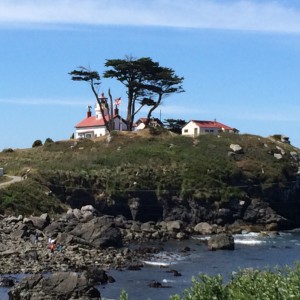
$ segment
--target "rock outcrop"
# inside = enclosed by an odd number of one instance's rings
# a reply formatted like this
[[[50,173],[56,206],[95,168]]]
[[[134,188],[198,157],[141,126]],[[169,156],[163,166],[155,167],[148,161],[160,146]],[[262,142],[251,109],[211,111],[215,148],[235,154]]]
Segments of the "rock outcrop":
[[[208,249],[213,251],[218,250],[234,250],[234,239],[232,235],[231,234],[223,233],[221,234],[213,235],[208,241]]]
[[[9,300],[28,300],[26,299],[39,300],[41,299],[46,300],[58,299],[62,300],[73,299],[80,299],[101,300],[100,292],[91,284],[90,284],[88,279],[85,275],[72,272],[60,272],[51,274],[48,278],[39,274],[24,278],[21,282],[13,287],[9,292]]]

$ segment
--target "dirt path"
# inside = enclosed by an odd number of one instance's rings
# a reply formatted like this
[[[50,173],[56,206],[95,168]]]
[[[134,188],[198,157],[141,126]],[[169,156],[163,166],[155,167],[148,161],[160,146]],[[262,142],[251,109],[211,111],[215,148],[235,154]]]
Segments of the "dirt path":
[[[1,183],[0,184],[0,188],[6,187],[7,186],[13,183],[19,182],[22,181],[22,177],[20,176],[10,176],[6,175],[4,176],[8,178],[11,180]]]

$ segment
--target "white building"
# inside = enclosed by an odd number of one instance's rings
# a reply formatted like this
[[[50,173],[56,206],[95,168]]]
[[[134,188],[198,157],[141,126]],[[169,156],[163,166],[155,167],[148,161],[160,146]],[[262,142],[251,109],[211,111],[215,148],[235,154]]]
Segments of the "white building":
[[[194,137],[198,136],[202,134],[217,134],[220,132],[230,132],[234,133],[239,131],[236,129],[216,121],[210,121],[194,120],[190,120],[182,129],[182,135],[190,136]]]
[[[75,127],[76,129],[75,138],[93,138],[101,136],[108,134],[105,124],[104,120],[102,117],[101,110],[98,102],[95,107],[95,114],[96,115],[92,116],[91,108],[89,105],[87,113],[87,117],[78,123]],[[114,130],[123,131],[127,131],[126,121],[120,117],[119,112],[117,106],[114,110],[113,120],[114,124]],[[104,116],[107,121],[109,120],[109,116],[108,111],[104,104],[102,106],[104,112]],[[99,100],[105,100],[103,92]]]

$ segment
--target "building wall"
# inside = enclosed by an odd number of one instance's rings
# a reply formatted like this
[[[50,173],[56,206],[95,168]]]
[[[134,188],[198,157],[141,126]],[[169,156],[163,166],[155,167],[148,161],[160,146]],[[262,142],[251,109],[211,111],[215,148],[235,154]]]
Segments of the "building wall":
[[[201,134],[217,134],[220,130],[219,128],[209,127],[199,127],[196,123],[192,122],[190,122],[182,128],[182,135],[191,136],[195,137]]]
[[[77,128],[76,130],[75,137],[76,139],[81,138],[93,138],[101,136],[106,135],[108,132],[105,127],[106,126],[100,126],[102,127],[97,126],[99,127],[93,127]],[[125,131],[127,130],[127,126],[126,125],[123,121],[118,118],[115,118],[114,121],[114,126],[115,130],[120,131]]]
[[[196,136],[199,135],[199,127],[193,122],[189,122],[189,123],[185,125],[182,129],[182,135],[192,136]]]
[[[105,135],[107,132],[105,127],[88,127],[84,128],[76,129],[75,137],[76,139],[81,138],[92,138]]]
[[[115,130],[122,131],[127,131],[127,127],[125,123],[120,119],[119,118],[115,118],[114,121],[114,126]]]

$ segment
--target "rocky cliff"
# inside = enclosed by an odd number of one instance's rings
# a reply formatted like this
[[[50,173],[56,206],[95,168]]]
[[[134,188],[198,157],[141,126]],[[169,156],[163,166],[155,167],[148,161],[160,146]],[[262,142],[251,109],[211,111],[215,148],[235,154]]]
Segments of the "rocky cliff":
[[[28,176],[27,182],[40,186],[45,196],[40,201],[50,202],[54,200],[62,204],[64,208],[80,208],[86,205],[92,205],[102,214],[117,216],[122,215],[128,219],[142,222],[179,220],[188,224],[206,222],[220,226],[249,225],[258,226],[263,229],[275,230],[299,226],[298,213],[300,209],[299,149],[274,138],[264,138],[252,135],[222,134],[215,136],[208,135],[193,139],[185,137],[164,135],[154,136],[149,134],[143,136],[133,133],[113,135],[110,139],[103,139],[92,141],[72,141],[52,143],[42,147],[21,152],[1,153],[0,160],[6,163],[8,171],[24,172],[28,168],[33,170]],[[19,209],[18,202],[20,197],[7,191],[0,191],[3,212],[10,208]],[[31,191],[29,197],[30,184],[27,188],[24,181],[23,197],[34,198]],[[16,159],[19,163],[17,170]]]

